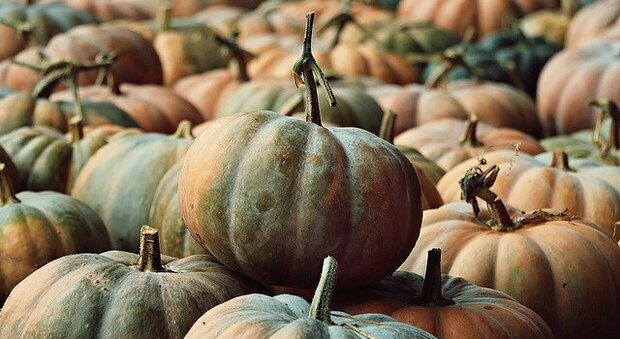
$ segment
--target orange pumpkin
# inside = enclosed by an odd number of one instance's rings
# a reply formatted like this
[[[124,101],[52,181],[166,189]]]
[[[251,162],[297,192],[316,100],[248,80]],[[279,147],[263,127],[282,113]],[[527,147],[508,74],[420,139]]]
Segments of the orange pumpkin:
[[[568,47],[573,48],[582,46],[594,41],[605,39],[610,36],[615,36],[617,40],[620,29],[620,1],[616,0],[607,0],[603,1],[598,1],[588,6],[577,12],[570,22],[566,33],[565,44]]]

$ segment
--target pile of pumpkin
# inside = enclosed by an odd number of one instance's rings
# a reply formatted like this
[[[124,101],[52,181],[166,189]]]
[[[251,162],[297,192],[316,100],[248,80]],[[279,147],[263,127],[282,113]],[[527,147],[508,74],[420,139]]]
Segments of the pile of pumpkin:
[[[620,0],[406,0],[350,1],[330,0],[270,1],[129,0],[13,0],[0,3],[0,337],[91,338],[326,338],[620,338],[620,107]]]

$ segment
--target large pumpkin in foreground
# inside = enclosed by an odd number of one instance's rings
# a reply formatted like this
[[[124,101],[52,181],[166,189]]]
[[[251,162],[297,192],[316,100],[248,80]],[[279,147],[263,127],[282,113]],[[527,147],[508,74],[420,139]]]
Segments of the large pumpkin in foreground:
[[[350,287],[376,281],[390,274],[406,256],[417,240],[421,219],[420,188],[413,166],[394,146],[364,130],[353,128],[327,128],[284,116],[274,112],[260,111],[218,119],[200,134],[188,151],[179,180],[179,197],[184,219],[194,238],[226,265],[268,284],[274,285],[306,287],[317,282],[322,259],[327,255],[334,255],[343,266],[339,285]]]

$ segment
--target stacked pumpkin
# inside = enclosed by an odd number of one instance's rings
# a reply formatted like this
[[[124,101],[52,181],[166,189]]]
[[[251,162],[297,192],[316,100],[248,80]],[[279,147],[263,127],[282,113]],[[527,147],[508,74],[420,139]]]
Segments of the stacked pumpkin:
[[[0,66],[0,97],[0,265],[0,337],[94,337],[247,338],[336,336],[362,338],[571,338],[620,336],[620,251],[617,227],[620,220],[619,111],[613,72],[617,56],[613,32],[591,45],[575,35],[582,20],[604,6],[615,19],[615,0],[603,0],[591,5],[576,0],[556,1],[446,1],[402,0],[398,3],[305,0],[292,2],[267,1],[251,11],[257,2],[159,1],[157,8],[142,1],[68,1],[52,5],[93,21],[43,31],[22,21],[31,13],[6,15],[18,42]],[[558,30],[568,27],[566,41],[548,42],[550,29],[532,29],[528,16],[541,8],[557,17]],[[6,6],[13,12],[33,13],[58,1],[44,0],[39,4]]]

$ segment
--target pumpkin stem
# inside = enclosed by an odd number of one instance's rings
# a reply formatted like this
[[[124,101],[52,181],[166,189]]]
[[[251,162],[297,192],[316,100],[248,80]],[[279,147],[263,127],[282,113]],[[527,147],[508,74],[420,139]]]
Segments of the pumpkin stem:
[[[471,74],[473,78],[480,78],[482,77],[479,70],[475,67],[471,66],[465,59],[465,55],[472,43],[475,33],[475,28],[470,27],[466,32],[462,42],[458,45],[447,49],[438,56],[441,60],[439,68],[433,73],[430,76],[425,83],[425,87],[430,88],[436,88],[440,85],[451,70],[459,66],[464,67]]]
[[[498,231],[510,231],[520,227],[520,225],[514,223],[511,217],[501,199],[497,199],[489,204],[488,206],[491,216],[495,219],[496,225],[491,226],[491,229]]]
[[[162,33],[167,31],[170,29],[170,25],[172,13],[172,8],[173,8],[171,0],[160,0],[158,4],[157,12],[156,17],[156,25],[158,33]]]
[[[565,16],[569,18],[571,18],[575,13],[577,9],[576,7],[577,7],[574,0],[562,0],[560,1],[561,9],[561,13]]]
[[[423,287],[421,294],[413,298],[413,304],[420,306],[424,306],[439,307],[452,305],[456,304],[453,300],[445,297],[442,293],[441,257],[441,249],[435,248],[428,251],[427,262]]]
[[[76,115],[71,118],[69,122],[69,127],[70,139],[71,143],[76,143],[83,139],[84,135],[83,122],[82,117]]]
[[[165,271],[161,259],[160,247],[158,230],[147,225],[143,225],[141,229],[140,246],[140,250],[137,268],[143,272],[161,272]]]
[[[616,150],[620,149],[619,129],[620,113],[620,109],[616,103],[607,99],[600,99],[590,102],[590,106],[598,107],[601,110],[597,118],[593,134],[592,143],[600,150],[602,158],[606,158],[611,150]],[[608,140],[606,142],[601,135],[601,131],[604,121],[609,117],[611,121]]]
[[[20,39],[24,44],[28,44],[31,40],[32,35],[34,31],[38,26],[36,23],[32,23],[27,21],[18,21],[10,17],[2,17],[0,20],[0,24],[7,26],[15,30],[17,34]]]
[[[478,140],[476,136],[477,128],[479,121],[477,114],[474,113],[469,116],[468,123],[466,130],[460,139],[460,144],[473,147],[479,147],[484,145]]]
[[[192,133],[192,125],[191,121],[187,120],[182,120],[178,125],[176,130],[172,136],[173,138],[188,139],[194,139],[194,137]]]
[[[380,45],[372,33],[370,32],[353,17],[351,9],[351,0],[342,0],[342,8],[341,12],[332,17],[321,27],[317,30],[317,34],[321,35],[327,31],[330,27],[336,27],[336,32],[329,46],[332,50],[340,41],[342,33],[347,24],[351,24],[363,34],[364,38],[375,43],[376,45]]]
[[[461,189],[461,198],[472,205],[475,217],[477,217],[480,211],[477,199],[478,197],[490,204],[492,202],[497,198],[497,195],[489,189],[494,183],[500,168],[494,165],[483,171],[478,165],[468,170],[464,176],[459,182]]]
[[[247,64],[249,60],[256,58],[255,54],[240,47],[237,42],[237,39],[239,32],[235,32],[228,38],[223,37],[219,34],[213,30],[212,30],[211,34],[213,35],[215,41],[222,46],[228,49],[230,52],[237,65],[238,71],[238,79],[242,81],[242,82],[246,82],[250,80],[249,75],[247,71]]]
[[[332,324],[330,307],[338,276],[338,264],[335,258],[331,256],[327,256],[323,262],[322,271],[319,282],[311,303],[309,315],[310,317],[321,321],[327,324]]]
[[[556,152],[553,152],[552,163],[551,161],[550,167],[560,169],[567,171],[574,171],[569,165],[569,161],[567,153],[560,151]]]
[[[305,84],[305,90],[306,96],[305,105],[306,121],[322,126],[321,121],[318,92],[317,85],[315,81],[315,73],[318,77],[321,85],[327,93],[329,100],[330,106],[336,106],[336,101],[334,95],[327,81],[323,72],[316,62],[312,54],[311,44],[315,13],[311,12],[306,14],[306,26],[302,54],[293,66],[292,71],[294,80],[296,87],[300,84]]]
[[[393,144],[394,143],[395,125],[395,121],[397,117],[392,110],[388,110],[384,112],[379,132],[379,137]]]
[[[5,164],[0,162],[0,206],[2,206],[13,203],[17,203],[21,202],[15,195],[14,189]]]

